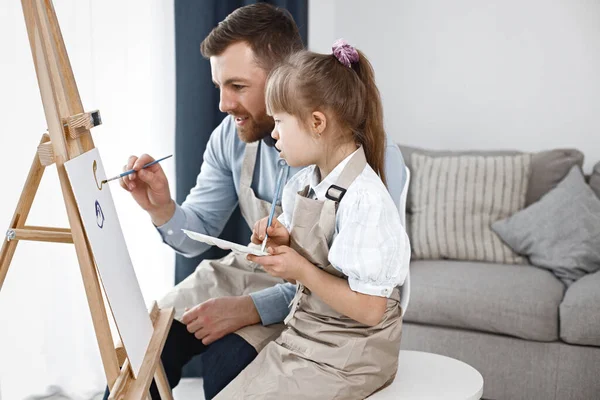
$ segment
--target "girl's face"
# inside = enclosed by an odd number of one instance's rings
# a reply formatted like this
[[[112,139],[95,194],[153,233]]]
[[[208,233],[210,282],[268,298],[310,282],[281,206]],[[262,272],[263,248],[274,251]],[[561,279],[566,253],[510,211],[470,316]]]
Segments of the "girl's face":
[[[318,144],[318,140],[311,134],[298,118],[290,114],[283,112],[278,112],[273,114],[275,125],[271,135],[277,141],[276,147],[280,152],[280,157],[284,159],[292,167],[301,167],[315,164],[319,157],[322,150]]]

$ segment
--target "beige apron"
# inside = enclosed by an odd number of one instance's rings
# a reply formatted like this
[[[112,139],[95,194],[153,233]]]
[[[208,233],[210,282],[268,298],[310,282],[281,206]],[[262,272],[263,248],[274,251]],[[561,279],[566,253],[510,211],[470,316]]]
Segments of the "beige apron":
[[[270,276],[261,266],[246,259],[246,255],[230,253],[226,256],[218,260],[204,260],[191,275],[174,287],[159,303],[159,307],[175,307],[175,318],[179,320],[187,307],[191,308],[209,299],[218,297],[246,295],[284,282],[283,280]],[[251,228],[257,220],[269,215],[271,203],[257,198],[251,186],[256,161],[259,142],[247,144],[244,156],[240,180],[239,203],[241,213]],[[285,327],[282,323],[265,326],[259,324],[245,327],[235,332],[259,351],[270,341],[276,338]],[[276,217],[281,213],[281,207],[276,206]]]
[[[396,375],[401,334],[401,314],[399,290],[395,289],[387,302],[387,307],[382,321],[374,327],[369,327],[338,313],[299,282],[290,313],[286,319],[287,329],[275,341],[268,344],[251,364],[218,395],[215,399],[363,399],[391,383]],[[308,198],[308,186],[296,196],[291,232],[291,247],[322,269],[338,277],[348,278],[329,264],[328,253],[335,227],[336,202],[329,199],[322,201]],[[336,184],[328,189],[328,195],[338,200],[343,192],[363,170],[366,164],[364,153],[361,147],[344,169]]]

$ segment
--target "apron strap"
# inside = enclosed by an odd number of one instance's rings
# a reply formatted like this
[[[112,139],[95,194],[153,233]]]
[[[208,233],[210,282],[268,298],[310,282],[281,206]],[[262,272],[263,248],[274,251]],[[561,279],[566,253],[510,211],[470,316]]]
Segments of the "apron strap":
[[[340,175],[334,184],[329,187],[326,193],[326,198],[339,203],[345,194],[347,189],[363,170],[367,164],[366,158],[363,147],[364,146],[360,146],[344,168]]]
[[[240,186],[250,188],[251,186],[254,173],[257,154],[259,144],[260,140],[255,142],[246,144],[244,156],[242,163],[242,166],[240,178]]]
[[[290,311],[287,316],[284,320],[284,324],[287,325],[288,323],[293,317],[300,303],[304,290],[304,285],[299,282],[297,282],[295,295],[289,305],[290,309]]]

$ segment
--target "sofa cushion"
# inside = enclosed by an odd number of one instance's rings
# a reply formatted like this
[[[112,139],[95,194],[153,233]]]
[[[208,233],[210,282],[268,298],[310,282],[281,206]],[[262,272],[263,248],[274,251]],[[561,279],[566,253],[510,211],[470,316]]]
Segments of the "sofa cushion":
[[[574,166],[565,179],[554,189],[548,193],[538,202],[504,220],[493,222],[492,229],[515,251],[529,257],[532,264],[549,269],[567,285],[589,273],[592,273],[600,269],[600,201],[585,182],[584,178],[579,166]]]
[[[410,224],[409,234],[415,259],[446,259],[493,262],[509,264],[526,263],[525,259],[514,252],[492,231],[490,225],[495,221],[508,217],[524,207],[531,160],[531,154],[495,156],[473,156],[469,155],[440,157],[432,157],[414,152],[411,157],[412,172],[410,197],[414,208],[409,216]]]
[[[531,340],[546,341],[553,341],[558,339],[559,326],[558,309],[564,294],[564,285],[548,271],[528,265],[509,265],[473,262],[437,260],[424,260],[411,262],[411,299],[404,318],[408,322],[459,328],[509,335]]]
[[[563,300],[560,306],[560,335],[561,339],[568,343],[574,344],[600,346],[600,272],[587,275],[571,285],[566,292]]]
[[[600,197],[600,162],[598,162],[594,167],[591,175],[590,178],[589,184],[592,189],[598,197],[599,199]]]
[[[583,167],[584,154],[578,150],[572,149],[555,149],[557,150],[542,151],[533,154],[531,174],[528,190],[526,197],[526,206],[533,204],[558,185],[565,177],[574,166]]]
[[[574,165],[583,166],[584,154],[577,149],[555,149],[533,153],[532,154],[531,172],[526,196],[525,207],[537,201],[545,194],[555,187],[567,174]],[[480,150],[450,151],[426,150],[421,148],[402,145],[399,145],[407,167],[412,170],[410,159],[413,152],[415,152],[433,157],[469,155],[484,156],[498,156],[522,154],[521,152],[510,150],[496,150],[488,151]],[[409,211],[413,209],[410,201],[410,187],[409,192],[407,207]],[[598,179],[598,187],[600,191],[600,168],[599,166]]]

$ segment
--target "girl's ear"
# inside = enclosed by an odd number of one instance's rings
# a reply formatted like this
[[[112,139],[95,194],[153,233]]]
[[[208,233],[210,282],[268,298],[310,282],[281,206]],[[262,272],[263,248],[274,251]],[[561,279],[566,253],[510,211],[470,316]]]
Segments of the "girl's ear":
[[[313,134],[315,134],[318,138],[323,133],[326,127],[327,122],[325,114],[319,111],[314,111],[311,115],[310,123],[310,127]]]

